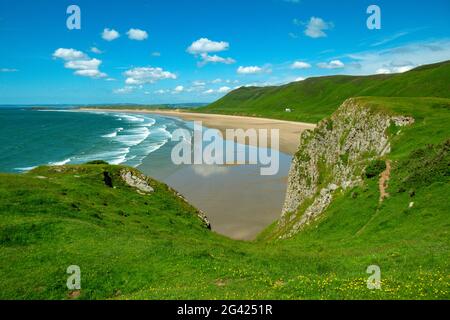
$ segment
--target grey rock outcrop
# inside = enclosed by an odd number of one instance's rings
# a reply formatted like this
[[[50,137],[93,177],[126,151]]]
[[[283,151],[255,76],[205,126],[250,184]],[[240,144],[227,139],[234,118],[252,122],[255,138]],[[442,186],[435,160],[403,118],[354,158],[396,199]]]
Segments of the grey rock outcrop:
[[[401,127],[410,125],[414,123],[415,121],[415,119],[411,117],[403,116],[394,116],[396,117],[392,117],[392,121],[393,121],[395,125]]]
[[[128,185],[134,188],[136,188],[138,193],[143,194],[148,194],[153,192],[154,190],[149,184],[145,176],[141,174],[136,174],[128,170],[123,170],[119,173],[124,182]]]

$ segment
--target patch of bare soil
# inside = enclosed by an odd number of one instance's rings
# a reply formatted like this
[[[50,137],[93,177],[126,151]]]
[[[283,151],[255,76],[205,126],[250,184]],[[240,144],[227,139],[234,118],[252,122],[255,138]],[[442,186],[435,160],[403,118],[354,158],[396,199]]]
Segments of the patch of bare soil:
[[[388,188],[388,182],[390,178],[391,168],[391,164],[390,160],[386,160],[386,170],[381,173],[379,181],[379,187],[380,197],[379,201],[382,202],[385,198],[389,197],[389,193],[385,190]]]

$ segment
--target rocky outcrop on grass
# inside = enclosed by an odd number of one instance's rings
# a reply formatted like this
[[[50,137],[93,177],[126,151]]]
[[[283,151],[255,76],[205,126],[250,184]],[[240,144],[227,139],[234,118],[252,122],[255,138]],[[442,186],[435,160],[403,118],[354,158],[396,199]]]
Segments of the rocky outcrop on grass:
[[[364,105],[356,99],[348,99],[331,117],[320,122],[314,131],[306,131],[302,133],[299,149],[293,160],[289,175],[287,192],[281,218],[277,228],[278,238],[288,238],[294,235],[303,227],[318,218],[331,203],[336,192],[362,184],[362,175],[368,163],[372,160],[380,158],[390,152],[391,148],[389,141],[388,130],[390,126],[403,126],[415,123],[412,117],[394,116],[382,111]]]
[[[125,183],[131,187],[135,188],[138,193],[143,195],[151,193],[155,190],[150,186],[148,180],[147,182],[147,177],[142,174],[138,174],[126,169],[125,169],[120,172],[120,175],[122,179]]]

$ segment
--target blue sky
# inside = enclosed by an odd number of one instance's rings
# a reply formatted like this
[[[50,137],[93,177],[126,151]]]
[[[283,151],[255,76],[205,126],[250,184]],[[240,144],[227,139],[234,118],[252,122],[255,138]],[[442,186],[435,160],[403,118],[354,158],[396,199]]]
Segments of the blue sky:
[[[138,103],[162,103],[207,102],[216,100],[234,88],[245,85],[277,85],[314,76],[337,74],[366,74],[403,72],[419,65],[450,59],[450,0],[415,1],[367,0],[326,1],[302,0],[140,0],[128,1],[110,0],[83,1],[43,0],[38,1],[0,0],[0,104],[31,104]],[[367,6],[377,4],[381,10],[381,30],[369,30],[366,25]],[[81,10],[81,30],[69,30],[66,25],[68,5],[77,4]]]

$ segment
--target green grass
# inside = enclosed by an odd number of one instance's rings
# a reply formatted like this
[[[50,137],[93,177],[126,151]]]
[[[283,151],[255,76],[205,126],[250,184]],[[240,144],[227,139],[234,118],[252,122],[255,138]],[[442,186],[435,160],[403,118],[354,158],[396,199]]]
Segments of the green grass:
[[[380,205],[377,177],[366,178],[364,185],[340,194],[319,220],[291,239],[277,240],[273,238],[274,224],[262,233],[256,242],[235,241],[209,231],[195,214],[197,210],[178,197],[166,186],[156,181],[151,183],[155,190],[153,194],[144,196],[122,183],[118,177],[121,167],[104,164],[56,167],[40,167],[26,174],[0,174],[0,299],[68,299],[69,291],[66,287],[66,268],[73,264],[81,266],[81,299],[382,299],[450,299],[449,237],[450,223],[450,203],[449,142],[450,100],[430,98],[360,98],[361,102],[377,110],[415,116],[416,124],[392,132],[392,173],[388,191],[391,195]],[[380,265],[382,273],[382,289],[373,291],[366,288],[366,268],[373,264]],[[114,189],[105,185],[102,174],[106,171],[111,174]]]
[[[309,78],[303,81],[291,83],[277,87],[242,87],[231,92],[217,101],[207,106],[196,109],[198,112],[242,115],[274,118],[315,123],[330,115],[348,98],[361,96],[404,97],[435,97],[450,98],[449,84],[450,80],[450,61],[423,66],[402,74],[388,75],[354,76],[332,76]],[[293,110],[289,113],[285,112],[286,107]]]

